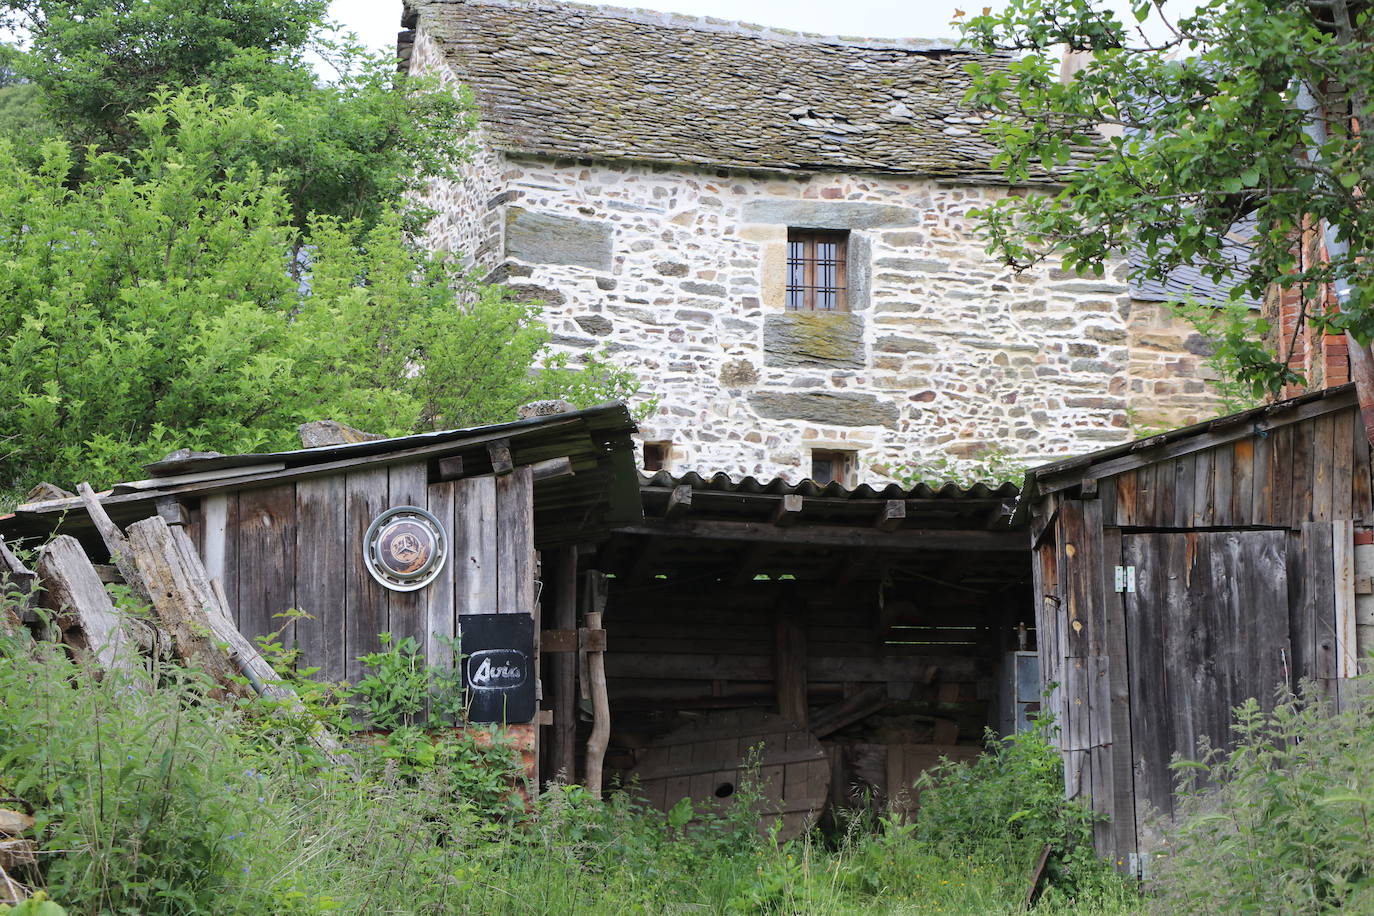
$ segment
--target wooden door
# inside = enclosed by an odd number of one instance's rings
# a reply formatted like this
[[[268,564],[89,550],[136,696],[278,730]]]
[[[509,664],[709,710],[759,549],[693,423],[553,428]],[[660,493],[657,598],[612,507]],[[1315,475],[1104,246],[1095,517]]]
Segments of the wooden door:
[[[1127,534],[1122,537],[1123,565],[1135,568],[1136,591],[1124,593],[1131,702],[1131,735],[1138,835],[1143,846],[1152,846],[1146,806],[1168,817],[1173,814],[1171,758],[1174,753],[1193,758],[1204,735],[1216,746],[1229,742],[1232,708],[1254,696],[1266,710],[1273,707],[1276,686],[1292,680],[1285,531],[1224,531],[1214,532]]]

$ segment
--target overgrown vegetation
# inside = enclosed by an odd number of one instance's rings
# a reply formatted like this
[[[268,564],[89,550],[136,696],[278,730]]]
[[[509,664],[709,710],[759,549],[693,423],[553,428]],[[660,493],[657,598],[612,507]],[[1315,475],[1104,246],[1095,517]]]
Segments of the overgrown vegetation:
[[[859,813],[846,818],[836,836],[779,843],[757,828],[758,784],[741,786],[742,803],[719,815],[680,805],[667,815],[644,808],[626,791],[602,804],[576,785],[546,791],[530,811],[513,804],[509,781],[515,764],[507,749],[455,732],[439,738],[411,730],[406,741],[434,752],[402,757],[393,743],[357,745],[356,770],[325,767],[273,705],[255,701],[230,708],[206,698],[207,682],[191,671],[164,669],[156,690],[141,690],[115,676],[102,679],[70,663],[59,646],[0,641],[0,777],[5,792],[33,805],[42,852],[40,873],[29,876],[72,914],[131,912],[146,914],[488,913],[1020,913],[1033,856],[1047,840],[1063,850],[1077,821],[1058,794],[1056,756],[1042,740],[1002,744],[989,770],[949,769],[924,790],[939,823],[958,821],[1015,786],[1032,787],[1035,813],[948,846],[939,828]],[[1134,896],[1099,866],[1097,885],[1065,883],[1049,892],[1038,913],[1131,913]],[[337,708],[328,691],[307,704]]]
[[[639,386],[631,374],[590,353],[574,361],[551,352],[539,305],[462,269],[461,253],[429,254],[416,241],[429,215],[420,196],[429,181],[455,178],[468,150],[471,100],[452,87],[395,73],[395,61],[371,56],[331,27],[318,0],[153,0],[133,5],[107,0],[0,0],[0,22],[20,29],[26,49],[0,45],[0,385],[8,407],[0,416],[0,505],[12,503],[39,479],[70,486],[85,478],[99,485],[142,476],[141,465],[181,447],[229,453],[293,447],[299,423],[326,418],[389,435],[515,419],[517,404],[558,397],[582,406],[631,395]],[[306,65],[307,54],[321,55],[334,72],[326,82]]]
[[[1235,711],[1235,749],[1206,751],[1199,762],[1177,762],[1182,781],[1178,805],[1180,824],[1167,833],[1167,854],[1158,860],[1157,910],[1169,913],[1374,913],[1374,705],[1374,681],[1367,675],[1341,684],[1348,705],[1335,715],[1326,699],[1311,687],[1302,697],[1287,695],[1268,716],[1251,699]]]

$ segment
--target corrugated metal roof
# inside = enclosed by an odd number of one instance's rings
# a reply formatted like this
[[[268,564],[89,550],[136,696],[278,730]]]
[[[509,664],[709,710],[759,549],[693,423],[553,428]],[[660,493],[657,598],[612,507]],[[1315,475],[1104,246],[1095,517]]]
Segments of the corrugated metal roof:
[[[660,471],[650,476],[641,475],[641,487],[670,488],[686,485],[696,490],[726,493],[776,495],[797,495],[838,499],[945,499],[952,500],[1015,497],[1021,490],[1013,482],[976,483],[966,488],[954,482],[939,483],[935,486],[922,482],[911,488],[905,488],[895,483],[875,487],[867,483],[848,488],[837,482],[821,484],[809,479],[793,484],[776,477],[763,482],[750,475],[737,480],[724,472],[705,477],[693,471],[676,477],[667,471]]]

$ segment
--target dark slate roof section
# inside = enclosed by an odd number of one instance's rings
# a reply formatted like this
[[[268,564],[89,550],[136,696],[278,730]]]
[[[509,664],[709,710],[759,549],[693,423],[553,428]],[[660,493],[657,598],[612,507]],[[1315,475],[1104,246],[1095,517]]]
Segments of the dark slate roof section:
[[[1179,302],[1190,296],[1200,303],[1219,305],[1228,303],[1237,281],[1229,278],[1220,282],[1205,276],[1197,265],[1185,265],[1174,270],[1163,280],[1148,279],[1131,281],[1131,296],[1136,299],[1155,302]],[[1234,266],[1236,275],[1249,270],[1253,257],[1253,246],[1235,236],[1250,237],[1256,228],[1253,220],[1248,220],[1222,239],[1221,256]],[[1144,263],[1142,252],[1133,252],[1130,259],[1131,276],[1136,276]],[[1245,300],[1250,309],[1259,309],[1261,304],[1258,300]]]
[[[1003,183],[1002,174],[988,165],[995,149],[980,136],[981,121],[961,104],[969,85],[968,62],[1004,67],[1009,60],[931,42],[822,37],[712,19],[571,3],[512,0],[418,0],[404,16],[438,40],[457,76],[472,89],[496,146],[507,151],[598,160],[625,160],[745,169],[880,172]]]

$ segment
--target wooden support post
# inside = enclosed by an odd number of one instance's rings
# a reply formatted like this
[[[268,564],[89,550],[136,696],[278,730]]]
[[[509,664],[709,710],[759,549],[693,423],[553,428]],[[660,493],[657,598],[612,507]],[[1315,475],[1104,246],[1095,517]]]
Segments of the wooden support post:
[[[568,784],[576,781],[576,678],[577,656],[572,652],[560,652],[552,657],[554,730],[552,767],[556,777],[559,773]],[[563,631],[575,631],[577,624],[577,592],[578,584],[576,547],[562,548],[558,555],[554,617],[554,626]]]
[[[807,645],[804,625],[805,603],[790,588],[775,608],[775,633],[774,676],[778,710],[782,717],[806,729],[808,722],[807,681]]]
[[[602,778],[604,758],[610,735],[610,714],[605,666],[604,652],[588,648],[583,653],[586,659],[587,684],[593,709],[593,728],[586,747],[586,789],[596,798],[602,798]],[[587,630],[594,632],[601,629],[606,598],[605,579],[599,572],[588,572],[588,609],[584,616]]]

